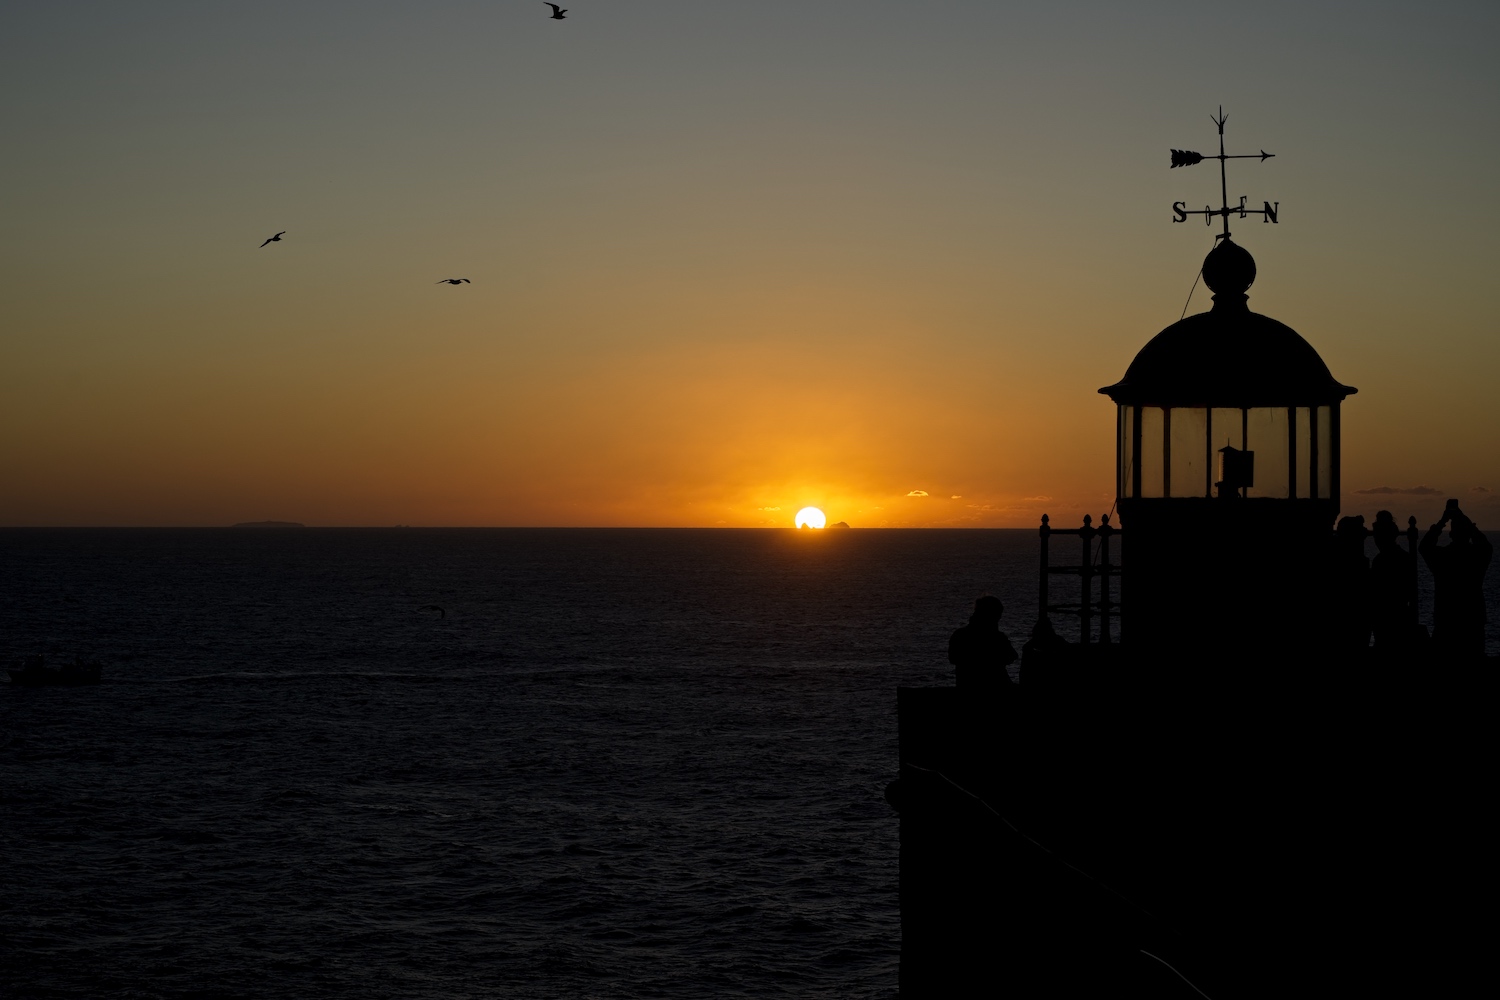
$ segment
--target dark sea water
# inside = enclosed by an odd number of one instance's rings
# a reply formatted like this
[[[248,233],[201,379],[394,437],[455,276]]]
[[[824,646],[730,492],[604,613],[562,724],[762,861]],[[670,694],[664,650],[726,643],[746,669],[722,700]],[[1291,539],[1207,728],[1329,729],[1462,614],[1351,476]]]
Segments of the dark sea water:
[[[894,996],[898,953],[897,820],[881,793],[896,771],[895,685],[950,681],[945,639],[986,589],[1012,604],[1006,626],[1023,635],[1034,616],[1036,539],[1031,531],[302,530],[16,530],[0,532],[0,655],[96,656],[106,664],[101,686],[75,689],[0,689],[0,994],[19,997],[521,997]]]
[[[897,769],[895,686],[950,682],[945,640],[985,590],[1002,596],[1017,645],[1035,618],[1036,533],[1028,531],[415,530],[0,530],[0,655],[100,658],[105,682],[81,689],[0,688],[0,994],[9,997],[893,997],[899,946],[897,818],[881,796]],[[1499,620],[1491,571],[1491,653]]]

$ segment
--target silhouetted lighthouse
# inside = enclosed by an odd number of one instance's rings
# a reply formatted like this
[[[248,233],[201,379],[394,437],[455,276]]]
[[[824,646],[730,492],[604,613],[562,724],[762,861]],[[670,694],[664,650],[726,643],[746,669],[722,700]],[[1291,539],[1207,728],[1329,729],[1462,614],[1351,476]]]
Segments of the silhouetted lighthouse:
[[[1487,974],[1486,870],[1493,854],[1485,818],[1493,671],[1481,662],[1429,658],[1415,613],[1417,528],[1410,518],[1404,559],[1412,600],[1384,604],[1412,617],[1390,631],[1414,636],[1380,658],[1369,657],[1370,576],[1360,522],[1339,523],[1341,405],[1356,390],[1337,381],[1312,345],[1294,330],[1247,307],[1256,264],[1229,236],[1230,216],[1276,222],[1279,206],[1230,205],[1222,166],[1237,157],[1224,153],[1222,109],[1218,156],[1173,149],[1172,167],[1221,162],[1221,208],[1173,206],[1175,220],[1224,221],[1201,275],[1214,294],[1213,308],[1170,325],[1143,346],[1119,382],[1099,390],[1115,401],[1118,526],[1040,527],[1039,623],[1022,652],[1022,685],[898,688],[900,774],[885,794],[901,816],[902,997],[950,997],[985,991],[1026,998],[1129,996],[1243,998],[1294,995],[1454,996]],[[1076,643],[1055,632],[1049,614],[1079,616]],[[1051,601],[1052,574],[1079,579]],[[1395,521],[1386,515],[1385,545],[1394,546]],[[1049,544],[1070,564],[1051,565]]]
[[[1099,389],[1116,403],[1116,494],[1128,568],[1122,579],[1121,640],[1134,654],[1187,665],[1250,655],[1322,639],[1318,602],[1327,598],[1328,538],[1339,509],[1340,406],[1357,389],[1337,382],[1316,350],[1292,328],[1249,309],[1246,293],[1257,275],[1249,252],[1224,236],[1205,259],[1201,276],[1214,295],[1213,308],[1168,326],[1142,348],[1118,383]]]

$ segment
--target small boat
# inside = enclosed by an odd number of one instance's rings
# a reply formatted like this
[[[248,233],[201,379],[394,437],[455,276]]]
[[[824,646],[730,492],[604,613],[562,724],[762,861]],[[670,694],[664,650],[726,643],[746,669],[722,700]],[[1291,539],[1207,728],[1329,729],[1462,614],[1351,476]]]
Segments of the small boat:
[[[100,684],[102,668],[100,662],[79,660],[57,667],[48,667],[42,655],[24,658],[19,669],[8,669],[12,684],[29,687],[50,686],[76,686]]]

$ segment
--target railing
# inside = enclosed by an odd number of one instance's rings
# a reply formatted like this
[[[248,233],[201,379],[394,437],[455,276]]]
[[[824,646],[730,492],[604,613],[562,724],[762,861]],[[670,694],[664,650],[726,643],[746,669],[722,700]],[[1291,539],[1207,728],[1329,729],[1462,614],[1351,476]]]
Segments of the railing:
[[[1080,642],[1088,645],[1093,619],[1098,619],[1098,643],[1111,643],[1111,619],[1120,617],[1120,605],[1111,598],[1110,579],[1121,576],[1121,566],[1111,562],[1110,548],[1112,539],[1123,532],[1109,523],[1109,514],[1104,515],[1098,528],[1092,527],[1092,517],[1085,514],[1082,527],[1073,529],[1052,528],[1048,516],[1043,514],[1040,529],[1040,562],[1038,599],[1039,617],[1044,619],[1052,612],[1076,614],[1078,618]],[[1052,535],[1078,536],[1081,541],[1081,558],[1077,565],[1049,565],[1049,540]],[[1054,574],[1077,575],[1080,579],[1080,600],[1076,603],[1051,603],[1049,577]],[[1095,578],[1099,579],[1099,596],[1096,602],[1093,596]],[[1100,541],[1096,554],[1093,544],[1096,537]]]
[[[1044,619],[1053,612],[1076,615],[1079,623],[1079,641],[1085,645],[1095,641],[1105,644],[1112,642],[1111,623],[1121,615],[1121,605],[1111,597],[1111,580],[1121,577],[1121,566],[1111,561],[1111,541],[1124,533],[1109,523],[1109,515],[1104,515],[1098,528],[1092,527],[1092,516],[1084,515],[1082,527],[1069,529],[1052,527],[1048,516],[1044,514],[1039,528],[1040,552],[1038,603],[1039,617]],[[1415,517],[1409,517],[1407,528],[1396,537],[1406,539],[1406,551],[1411,554],[1410,591],[1411,624],[1415,627],[1419,621],[1418,610],[1421,605],[1417,572],[1419,535]],[[1077,564],[1051,565],[1049,560],[1050,538],[1054,535],[1077,536],[1080,540],[1080,558]],[[1078,576],[1080,583],[1079,600],[1075,603],[1052,603],[1050,593],[1050,577],[1056,574]],[[1095,619],[1098,623],[1097,641],[1091,635]],[[1094,596],[1094,582],[1098,579],[1098,598]],[[1364,537],[1370,537],[1371,532],[1365,528]]]

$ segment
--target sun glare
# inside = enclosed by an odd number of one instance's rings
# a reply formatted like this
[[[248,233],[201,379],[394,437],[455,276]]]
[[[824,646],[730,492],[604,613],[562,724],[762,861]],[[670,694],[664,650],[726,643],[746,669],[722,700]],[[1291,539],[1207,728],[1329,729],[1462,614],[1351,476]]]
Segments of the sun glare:
[[[795,524],[798,529],[805,527],[820,529],[825,528],[826,518],[823,512],[815,507],[805,507],[796,513]]]

